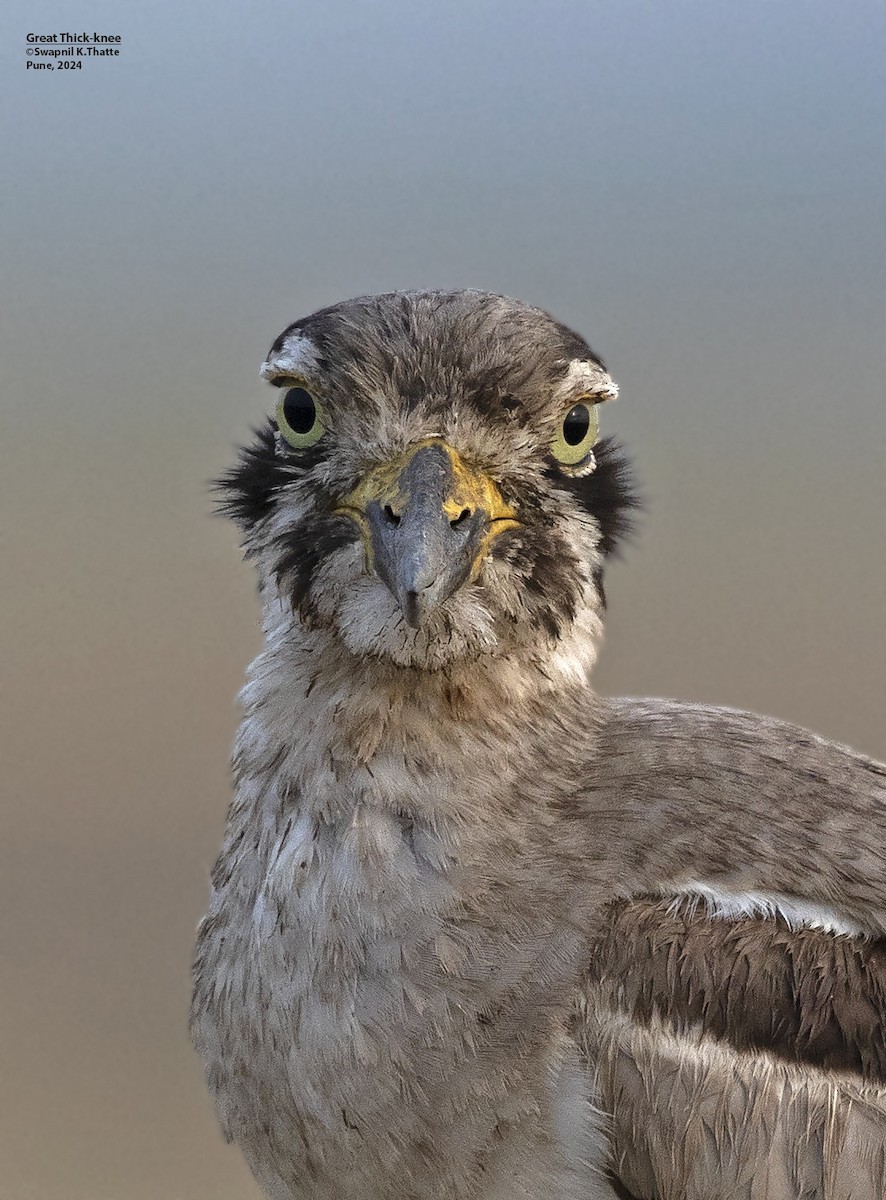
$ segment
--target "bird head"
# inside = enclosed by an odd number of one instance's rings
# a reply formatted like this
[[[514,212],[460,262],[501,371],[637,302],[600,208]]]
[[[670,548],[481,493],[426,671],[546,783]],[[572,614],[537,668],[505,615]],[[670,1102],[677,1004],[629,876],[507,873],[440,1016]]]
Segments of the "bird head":
[[[399,666],[436,670],[455,662],[531,648],[542,654],[579,630],[593,642],[603,605],[602,568],[635,505],[623,461],[611,443],[597,439],[599,407],[618,393],[602,363],[580,337],[536,307],[479,291],[393,293],[342,302],[293,323],[275,340],[260,373],[275,390],[275,414],[221,482],[224,510],[244,528],[247,555],[258,562],[264,596],[294,612],[303,627],[327,630],[354,654],[385,659]]]

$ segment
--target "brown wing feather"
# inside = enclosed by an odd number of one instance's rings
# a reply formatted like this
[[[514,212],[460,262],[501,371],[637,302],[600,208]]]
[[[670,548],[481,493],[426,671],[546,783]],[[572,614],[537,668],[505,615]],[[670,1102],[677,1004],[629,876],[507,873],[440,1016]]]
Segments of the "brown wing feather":
[[[577,1037],[597,1066],[604,1108],[613,1115],[613,1170],[623,1186],[645,1200],[883,1200],[886,1182],[886,944],[811,929],[791,930],[782,919],[712,919],[688,905],[645,898],[613,905],[591,956],[577,1022]]]

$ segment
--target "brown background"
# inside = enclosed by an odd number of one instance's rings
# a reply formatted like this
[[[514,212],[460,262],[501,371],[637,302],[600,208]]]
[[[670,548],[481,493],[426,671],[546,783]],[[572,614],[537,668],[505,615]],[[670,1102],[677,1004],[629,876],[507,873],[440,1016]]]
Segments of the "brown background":
[[[46,4],[3,15],[4,165],[8,182],[3,284],[3,711],[0,1054],[0,1199],[12,1200],[233,1200],[256,1195],[237,1153],[222,1147],[185,1033],[190,949],[229,794],[227,759],[244,665],[258,647],[256,600],[231,527],[212,519],[205,481],[225,467],[268,403],[255,371],[272,337],[294,317],[346,295],[401,286],[484,286],[541,303],[591,337],[623,388],[603,424],[630,445],[648,504],[640,535],[609,579],[611,618],[598,683],[607,692],[667,694],[770,711],[886,758],[884,287],[882,5],[687,3],[451,3],[172,5]],[[121,60],[88,62],[82,72],[24,73],[25,33],[84,28],[124,35]]]

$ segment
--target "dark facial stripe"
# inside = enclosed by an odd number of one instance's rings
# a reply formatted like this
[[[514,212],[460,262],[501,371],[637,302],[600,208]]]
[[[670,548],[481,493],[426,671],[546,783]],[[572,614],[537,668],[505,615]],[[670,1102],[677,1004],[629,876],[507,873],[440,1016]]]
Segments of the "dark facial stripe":
[[[289,595],[292,606],[307,620],[316,615],[310,603],[311,586],[318,568],[334,551],[359,541],[359,532],[353,520],[346,516],[332,513],[317,513],[308,516],[278,538],[274,544],[277,554],[275,572],[281,591]]]
[[[549,540],[545,538],[532,548],[532,570],[525,582],[525,587],[534,623],[556,638],[561,636],[564,626],[571,624],[575,617],[579,594],[579,581],[578,565],[569,547],[558,538]]]
[[[286,474],[275,453],[275,423],[271,422],[256,432],[255,442],[239,450],[237,464],[214,481],[214,489],[219,495],[218,512],[231,518],[244,529],[248,529],[270,514],[276,490],[285,482]]]
[[[231,518],[246,531],[271,514],[278,490],[293,478],[293,469],[308,470],[324,457],[324,451],[319,447],[279,454],[276,449],[277,422],[269,420],[267,425],[256,432],[255,441],[249,446],[241,448],[236,465],[214,482],[214,489],[220,496],[217,511]]]
[[[556,639],[574,619],[578,602],[580,573],[571,546],[557,535],[545,512],[548,498],[535,490],[513,498],[529,519],[524,528],[501,535],[493,545],[493,554],[510,562],[522,577],[530,623]],[[322,447],[280,455],[276,446],[276,425],[272,420],[257,433],[253,444],[241,450],[237,464],[216,482],[221,498],[218,509],[247,531],[271,514],[279,490],[293,479],[293,470],[312,468],[324,455]],[[352,521],[329,515],[333,500],[317,490],[318,515],[307,518],[278,541],[277,576],[292,598],[293,606],[306,616],[310,616],[310,586],[317,567],[327,554],[357,538]],[[602,552],[611,555],[619,538],[631,528],[630,511],[638,506],[625,460],[610,439],[597,446],[597,469],[588,477],[573,480],[552,466],[548,473],[559,487],[571,493],[600,524]],[[595,583],[603,600],[602,570],[595,570]]]
[[[577,478],[568,476],[553,464],[546,473],[557,485],[570,493],[597,521],[601,530],[600,548],[605,557],[610,555],[617,549],[619,542],[635,528],[631,513],[640,507],[641,503],[635,489],[629,462],[620,447],[610,437],[601,441],[594,449],[597,467],[590,475]]]
[[[542,629],[555,638],[560,637],[565,627],[574,620],[581,593],[581,572],[574,553],[567,541],[560,536],[544,513],[539,497],[529,488],[511,488],[507,499],[516,505],[523,523],[520,527],[502,532],[492,544],[491,552],[493,557],[508,563],[522,582],[523,598],[529,621],[534,628]]]
[[[511,563],[523,576],[532,623],[555,637],[561,636],[564,628],[574,620],[580,595],[580,572],[573,551],[568,542],[560,537],[546,514],[550,499],[536,489],[511,486],[509,496],[525,523],[524,529],[503,534],[493,549],[493,554]],[[640,506],[634,490],[628,462],[612,439],[605,439],[595,449],[597,467],[591,475],[580,478],[569,477],[553,464],[546,474],[593,516],[600,527],[600,548],[605,557],[614,553],[620,539],[633,529],[631,512]],[[593,580],[604,607],[603,567],[598,565],[593,571]]]

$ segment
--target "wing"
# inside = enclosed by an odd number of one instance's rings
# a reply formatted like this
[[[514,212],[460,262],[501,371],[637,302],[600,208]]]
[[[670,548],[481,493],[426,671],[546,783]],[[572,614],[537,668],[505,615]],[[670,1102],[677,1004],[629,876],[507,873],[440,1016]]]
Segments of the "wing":
[[[612,1119],[612,1170],[624,1193],[645,1200],[880,1200],[886,1193],[886,942],[862,931],[882,928],[882,872],[886,770],[862,756],[767,718],[665,702],[615,703],[603,732],[604,754],[596,787],[609,804],[619,795],[628,814],[639,801],[670,813],[691,793],[684,868],[655,853],[662,877],[647,895],[611,904],[594,939],[575,1017],[575,1036],[597,1072],[601,1103]],[[697,797],[705,787],[712,826],[731,828],[732,814],[721,816],[724,807],[748,814],[749,835],[758,839],[761,867],[746,862],[754,841],[735,846],[741,861],[712,880],[711,863],[691,852],[690,840],[706,841]],[[869,912],[857,898],[859,887],[846,866],[844,838],[853,846],[865,819],[875,867]],[[783,886],[788,877],[770,861],[783,837],[786,854],[795,853],[797,824],[806,829],[808,856],[818,863],[822,883],[809,894],[807,864],[796,862],[797,889]],[[761,793],[773,811],[768,822],[761,817]],[[635,838],[638,861],[647,848],[643,838]],[[651,879],[641,864],[637,874],[647,887]],[[756,885],[742,892],[743,877]],[[760,890],[770,878],[777,888]]]

